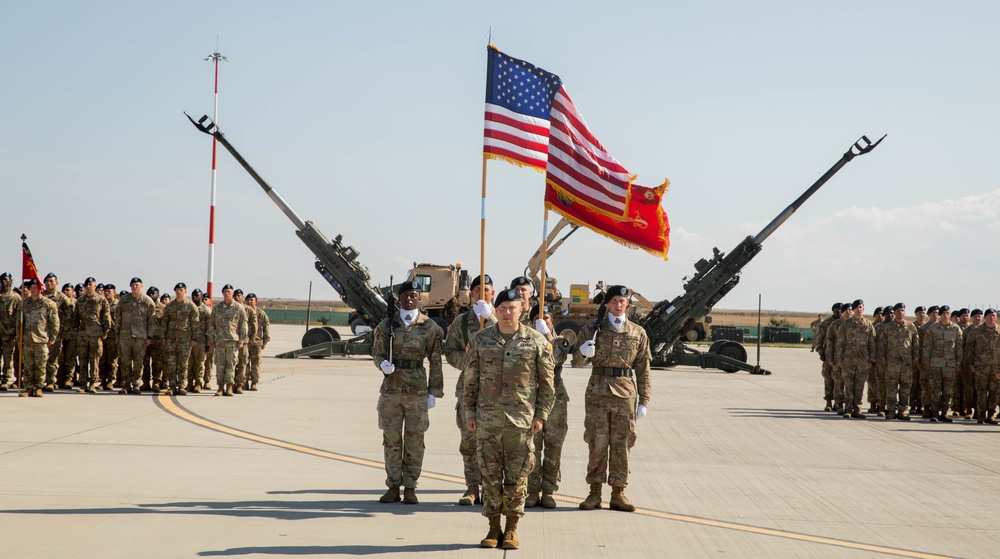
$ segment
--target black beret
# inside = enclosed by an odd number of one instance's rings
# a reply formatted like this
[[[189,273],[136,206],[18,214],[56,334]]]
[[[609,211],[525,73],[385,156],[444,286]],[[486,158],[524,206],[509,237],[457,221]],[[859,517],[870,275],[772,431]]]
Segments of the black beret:
[[[149,295],[152,293],[159,293],[159,289],[154,286],[151,286],[147,289],[146,294]]]
[[[244,293],[242,289],[237,289],[234,291],[234,295],[243,295]]]
[[[28,287],[40,285],[36,278],[30,278],[25,280],[23,285]]]
[[[232,285],[230,284],[226,284],[222,287],[222,291],[228,290],[232,290],[234,289]]]
[[[940,314],[941,313],[950,312],[950,306],[946,305],[941,305],[938,309]]]
[[[83,285],[86,285],[90,283],[96,283],[96,279],[93,277],[88,277],[84,280]]]
[[[97,285],[97,289],[102,290],[106,287],[105,286],[103,283],[98,283]]]
[[[57,276],[53,273],[49,272],[44,278],[44,280],[46,280],[50,278],[56,278],[57,280]]]
[[[502,303],[510,301],[515,301],[520,302],[521,300],[520,296],[516,291],[512,289],[500,291],[497,295],[494,303],[494,307],[499,307]]]
[[[892,310],[893,312],[893,308],[891,305],[887,305],[883,307],[883,314],[886,316],[891,316]]]
[[[617,296],[628,297],[628,288],[622,285],[614,285],[606,290],[606,301],[610,301],[610,298]]]
[[[845,302],[841,304],[842,311],[843,310],[849,310],[853,308],[851,303]]]
[[[186,289],[186,285],[184,282],[180,282],[175,285],[174,290],[181,289]]]
[[[978,309],[973,309],[971,312],[971,316],[978,316],[983,315],[983,313],[982,309],[980,309],[976,308]]]
[[[991,308],[989,308],[985,311],[984,316],[991,315],[991,314],[995,315],[996,313],[995,309]]]
[[[967,308],[963,308],[959,310],[957,314],[962,315],[971,313],[969,312],[971,311]]]
[[[164,300],[170,300],[171,298],[169,294],[164,293],[160,298],[161,303]]]
[[[841,310],[842,308],[842,304],[838,302],[833,304],[831,310],[834,311]]]
[[[133,277],[130,281],[130,285],[136,283],[143,283],[141,279],[138,277]]]
[[[539,314],[539,304],[534,305],[529,313],[529,320],[533,320],[537,318]],[[548,314],[549,312],[549,308],[550,307],[546,306],[544,311]]]
[[[905,304],[901,302],[897,303],[892,307],[892,310],[896,310],[903,309],[905,310]]]
[[[478,276],[472,281],[470,289],[473,289],[481,284],[481,280],[482,276]],[[489,274],[485,274],[485,284],[490,286],[494,285],[492,279]]]
[[[12,275],[8,272],[3,272],[5,273],[0,274],[0,278],[5,278],[12,279]]]
[[[397,289],[397,295],[401,295],[407,291],[421,291],[420,283],[414,280],[411,280],[400,284]]]
[[[108,283],[110,284],[105,284],[105,289],[109,289],[113,291],[116,289],[116,286],[113,284]]]
[[[851,304],[852,308],[856,308],[859,306],[864,305],[864,301],[861,299],[857,299]]]
[[[937,305],[933,305],[929,307],[928,306],[927,311],[928,313],[935,312],[939,311],[939,307]]]
[[[879,314],[881,314],[883,310],[883,307],[876,307],[873,312],[873,316]]]
[[[75,289],[76,290],[82,290],[83,288],[83,284],[76,284]]]
[[[192,291],[192,295],[202,295],[203,293],[203,292],[200,288],[196,288]]]
[[[513,279],[510,284],[511,289],[521,286],[527,285],[532,287],[532,282],[527,277],[523,276],[518,277]]]
[[[62,286],[61,290],[64,290],[68,288],[72,289],[75,286],[71,283],[66,283]]]
[[[255,293],[248,293],[245,298],[248,300],[251,299],[257,299],[257,297]]]
[[[123,297],[129,294],[128,293],[128,292],[124,290],[121,290],[119,293],[119,295]]]
[[[926,308],[922,306],[918,306],[917,308],[916,306],[915,312],[926,312],[927,309]]]

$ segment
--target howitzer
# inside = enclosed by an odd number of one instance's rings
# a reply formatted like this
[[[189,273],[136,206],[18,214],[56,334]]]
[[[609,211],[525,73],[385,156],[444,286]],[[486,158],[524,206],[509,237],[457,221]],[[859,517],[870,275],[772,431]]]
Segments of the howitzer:
[[[357,261],[358,252],[354,247],[342,245],[342,236],[338,235],[332,242],[310,221],[304,221],[253,168],[228,141],[225,136],[206,115],[196,121],[186,113],[187,117],[198,130],[215,138],[253,178],[296,227],[295,233],[316,257],[315,266],[319,272],[337,292],[345,303],[367,318],[371,324],[376,324],[387,316],[387,304],[381,293],[369,283],[370,275],[368,269]],[[324,357],[335,353],[344,355],[371,354],[371,332],[343,342],[339,342],[339,334],[331,327],[308,329],[302,341],[303,349],[281,354],[276,357],[294,357],[302,355],[313,357]]]
[[[728,372],[746,370],[753,374],[771,374],[766,370],[746,363],[747,355],[745,348],[735,341],[716,341],[707,353],[694,350],[681,342],[682,336],[698,318],[710,313],[713,306],[717,303],[739,283],[741,270],[762,250],[762,243],[781,225],[813,194],[854,157],[871,152],[886,136],[873,143],[863,135],[842,157],[837,163],[755,236],[746,238],[728,254],[713,248],[713,256],[710,260],[702,259],[695,263],[696,275],[685,279],[684,294],[670,300],[661,301],[644,317],[637,322],[647,331],[653,356],[652,367],[670,367],[678,365],[690,365],[705,368],[718,368]]]

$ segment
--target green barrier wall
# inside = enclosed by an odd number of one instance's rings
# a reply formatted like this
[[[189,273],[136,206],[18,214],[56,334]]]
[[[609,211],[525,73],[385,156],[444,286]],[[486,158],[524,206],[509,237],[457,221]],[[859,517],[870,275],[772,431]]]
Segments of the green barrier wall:
[[[272,323],[289,324],[305,324],[307,311],[298,309],[282,309],[264,308],[265,312]],[[312,310],[309,315],[310,321],[314,323],[324,324],[330,326],[346,326],[349,324],[348,319],[351,314],[347,311],[330,311]]]

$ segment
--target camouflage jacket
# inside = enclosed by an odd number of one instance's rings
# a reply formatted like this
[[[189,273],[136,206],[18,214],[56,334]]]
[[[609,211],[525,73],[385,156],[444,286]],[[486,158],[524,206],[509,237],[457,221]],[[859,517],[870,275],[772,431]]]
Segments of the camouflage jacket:
[[[975,329],[975,334],[970,337],[970,345],[966,345],[966,353],[970,350],[973,355],[974,360],[972,364],[977,368],[977,372],[984,371],[988,368],[1000,365],[1000,327],[995,326],[990,328],[984,324]]]
[[[247,326],[247,344],[251,341],[257,329],[257,324],[258,316],[254,309],[248,305],[241,303],[246,318]]]
[[[117,338],[117,329],[115,325],[116,323],[117,310],[119,299],[116,297],[113,301],[109,301],[109,314],[110,322],[111,326],[108,332],[108,339],[112,339],[112,340]]]
[[[51,340],[55,341],[59,334],[60,324],[57,305],[50,299],[41,296],[37,301],[29,297],[22,302],[24,317],[24,340],[36,343],[46,343]]]
[[[464,386],[462,402],[467,417],[476,419],[478,428],[501,428],[509,423],[520,429],[529,429],[534,418],[546,420],[554,404],[554,367],[550,343],[539,333],[521,324],[508,342],[500,332],[497,324],[484,329],[473,336],[469,347],[464,375]]]
[[[390,375],[384,375],[380,390],[381,394],[418,394],[429,393],[437,397],[443,397],[443,377],[441,357],[443,332],[437,324],[425,315],[418,312],[416,319],[406,328],[399,316],[392,317],[393,324],[392,360],[397,369]],[[388,358],[387,338],[390,318],[386,318],[379,323],[374,332],[372,354],[374,366],[380,369],[380,364]],[[429,374],[424,368],[425,357],[429,363]]]
[[[895,320],[882,324],[876,342],[876,349],[877,361],[879,365],[900,364],[907,366],[916,366],[919,362],[919,339],[916,327],[911,323],[905,321],[899,322]]]
[[[623,398],[638,398],[638,404],[647,405],[651,397],[651,388],[649,364],[651,359],[648,337],[645,330],[628,319],[617,333],[611,324],[603,325],[596,337],[595,355],[591,360],[594,367],[633,369],[635,379],[625,376],[616,377],[591,374],[586,391],[587,395],[613,396]],[[572,360],[575,366],[586,363],[587,359],[580,354],[579,347],[583,341],[593,339],[597,324],[596,319],[586,324],[579,333],[577,346]]]
[[[162,303],[158,301],[154,301],[154,311],[153,316],[150,322],[150,329],[149,337],[158,339],[162,338],[164,333],[163,328],[163,312],[166,306]]]
[[[253,311],[256,315],[255,327],[251,331],[249,328],[249,322],[248,320],[249,342],[256,345],[265,345],[270,342],[269,327],[269,319],[264,310],[258,307],[257,308],[247,307],[248,314]]]
[[[229,304],[222,302],[212,309],[207,335],[209,343],[219,343],[226,342],[245,343],[248,335],[246,314],[242,306],[235,301]]]
[[[836,349],[839,362],[857,364],[863,362],[875,362],[875,330],[871,322],[865,317],[851,317],[843,323],[838,333]]]
[[[106,337],[112,325],[110,311],[110,306],[106,298],[100,294],[88,295],[84,294],[75,302],[74,325],[79,337],[100,338]]]
[[[174,299],[165,307],[161,321],[163,336],[166,341],[182,341],[186,340],[197,341],[199,314],[199,308],[189,299],[182,300]]]
[[[840,318],[835,320],[830,323],[825,334],[824,349],[824,353],[832,365],[838,366],[839,354],[837,349],[838,345],[839,332],[849,317],[843,314]]]
[[[75,323],[74,319],[75,309],[74,301],[65,295],[60,291],[56,290],[50,293],[43,291],[42,296],[49,299],[56,304],[58,311],[60,327],[59,339],[71,339],[75,333],[73,326]]]
[[[956,367],[962,363],[963,352],[961,328],[956,324],[950,322],[946,325],[937,322],[926,328],[921,347],[923,365],[931,367]]]
[[[963,329],[963,340],[962,344],[963,348],[963,359],[962,364],[964,370],[975,363],[975,352],[974,347],[975,333],[979,328],[985,326],[982,323],[973,327],[972,323]]]
[[[479,329],[479,317],[471,310],[458,316],[449,327],[443,350],[445,358],[450,365],[460,371],[456,387],[456,398],[462,398],[464,391],[464,377],[463,370],[466,364],[466,352],[471,338]],[[484,323],[487,327],[496,324],[495,311]]]
[[[151,324],[155,311],[155,305],[150,297],[140,293],[138,298],[130,294],[120,298],[116,311],[115,322],[116,334],[119,339],[130,337],[144,339],[151,337]]]
[[[199,343],[206,345],[209,343],[208,336],[208,330],[210,325],[212,310],[204,301],[198,307],[199,315],[199,319],[195,327],[195,331],[193,338]]]
[[[830,316],[822,321],[817,329],[816,338],[816,350],[819,355],[821,361],[826,361],[826,340],[828,331],[832,323],[839,319]]]
[[[0,337],[9,338],[16,336],[17,332],[17,325],[21,309],[22,301],[21,296],[11,290],[0,294]]]

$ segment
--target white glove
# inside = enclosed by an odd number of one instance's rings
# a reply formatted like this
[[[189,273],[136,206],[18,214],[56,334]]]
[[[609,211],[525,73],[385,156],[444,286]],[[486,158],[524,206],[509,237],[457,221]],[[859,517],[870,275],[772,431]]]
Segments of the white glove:
[[[427,404],[428,409],[434,408],[436,404],[436,399],[434,395],[428,393]]]
[[[390,375],[395,371],[395,367],[392,363],[387,360],[383,360],[379,366],[382,371],[384,375]]]
[[[544,335],[548,334],[550,331],[545,321],[541,319],[536,319],[534,326],[536,330],[540,333]]]
[[[492,308],[490,304],[482,300],[478,300],[473,306],[473,310],[476,315],[482,319],[488,319],[492,313]]]
[[[647,407],[641,404],[637,406],[636,415],[637,420],[640,419],[644,418],[647,414]]]
[[[590,358],[594,357],[596,350],[595,344],[593,340],[588,340],[583,342],[579,348],[580,353],[585,357]]]

